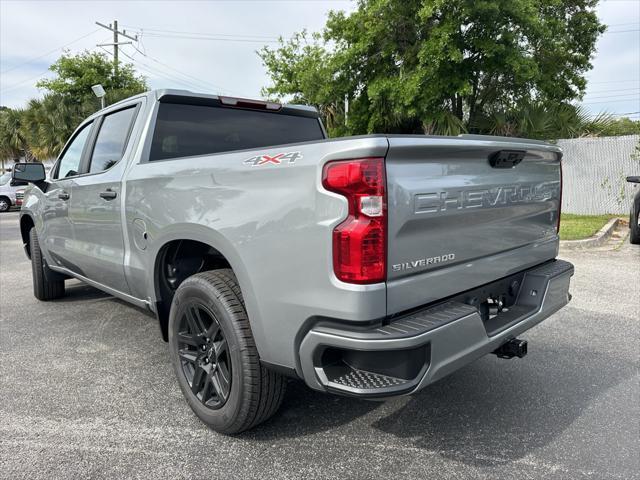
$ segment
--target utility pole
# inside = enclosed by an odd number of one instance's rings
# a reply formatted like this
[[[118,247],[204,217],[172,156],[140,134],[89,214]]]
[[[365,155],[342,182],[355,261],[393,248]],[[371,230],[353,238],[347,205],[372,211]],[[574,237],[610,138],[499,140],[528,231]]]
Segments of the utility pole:
[[[344,122],[346,126],[348,122],[349,106],[349,98],[347,94],[345,94],[344,99]]]
[[[133,41],[138,41],[138,35],[131,36],[126,33],[127,30],[119,31],[118,26],[118,21],[114,20],[113,24],[106,25],[96,21],[95,23],[99,26],[113,32],[113,43],[101,44],[97,44],[97,46],[113,46],[114,67],[114,81],[117,81],[118,71],[118,49],[119,45],[132,44]],[[119,34],[132,41],[119,42]]]
[[[117,79],[118,67],[118,24],[117,20],[114,20],[113,25],[113,33],[114,61],[114,79]]]

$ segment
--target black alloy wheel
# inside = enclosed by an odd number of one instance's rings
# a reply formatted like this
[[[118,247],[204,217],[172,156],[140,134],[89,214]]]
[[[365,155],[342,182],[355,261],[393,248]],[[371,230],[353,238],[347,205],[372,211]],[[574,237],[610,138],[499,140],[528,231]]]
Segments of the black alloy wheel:
[[[227,401],[231,392],[232,374],[232,363],[227,341],[216,317],[206,305],[194,300],[184,307],[184,312],[179,322],[177,338],[178,353],[183,373],[193,393],[204,406],[215,410],[221,408]]]
[[[190,408],[206,424],[216,431],[225,434],[236,434],[251,428],[268,419],[276,412],[283,400],[287,382],[283,375],[267,368],[262,364],[245,307],[241,290],[236,277],[231,269],[216,269],[191,275],[178,286],[172,299],[168,329],[169,348],[173,367],[180,387]]]

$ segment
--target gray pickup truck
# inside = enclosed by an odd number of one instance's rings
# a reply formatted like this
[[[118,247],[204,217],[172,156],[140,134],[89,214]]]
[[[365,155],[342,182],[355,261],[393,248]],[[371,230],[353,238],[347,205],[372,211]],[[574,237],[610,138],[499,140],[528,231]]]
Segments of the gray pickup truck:
[[[17,164],[13,178],[34,184],[25,195],[20,220],[22,239],[32,264],[34,293],[39,300],[52,300],[64,295],[66,279],[75,278],[156,314],[184,397],[199,418],[218,432],[235,433],[251,428],[273,415],[283,398],[288,377],[303,379],[310,388],[336,394],[381,399],[415,392],[491,351],[504,358],[525,356],[527,344],[516,337],[567,304],[573,265],[557,259],[561,189],[561,151],[555,146],[531,140],[466,135],[451,137],[373,135],[328,140],[315,108],[207,95],[175,90],[159,90],[136,96],[101,110],[83,122],[68,142],[47,179],[41,164]]]

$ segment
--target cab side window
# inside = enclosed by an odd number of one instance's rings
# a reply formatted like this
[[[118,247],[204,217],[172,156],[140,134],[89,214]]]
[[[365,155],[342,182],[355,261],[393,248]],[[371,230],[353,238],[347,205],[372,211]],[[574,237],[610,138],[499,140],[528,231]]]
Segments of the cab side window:
[[[136,109],[135,107],[131,107],[106,115],[104,118],[97,136],[90,164],[89,173],[97,173],[109,169],[121,159],[124,153],[132,122]]]
[[[62,179],[78,175],[80,172],[80,165],[81,163],[83,150],[89,135],[93,122],[90,122],[83,127],[73,140],[62,156],[54,178],[57,179]]]

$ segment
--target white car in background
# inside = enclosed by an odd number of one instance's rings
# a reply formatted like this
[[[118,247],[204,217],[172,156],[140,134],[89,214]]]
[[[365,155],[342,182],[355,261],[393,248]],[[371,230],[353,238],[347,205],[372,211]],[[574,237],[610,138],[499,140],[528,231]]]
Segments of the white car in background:
[[[25,185],[15,186],[11,186],[11,172],[7,172],[0,176],[0,212],[4,212],[9,211],[12,206],[21,206],[22,200]]]

